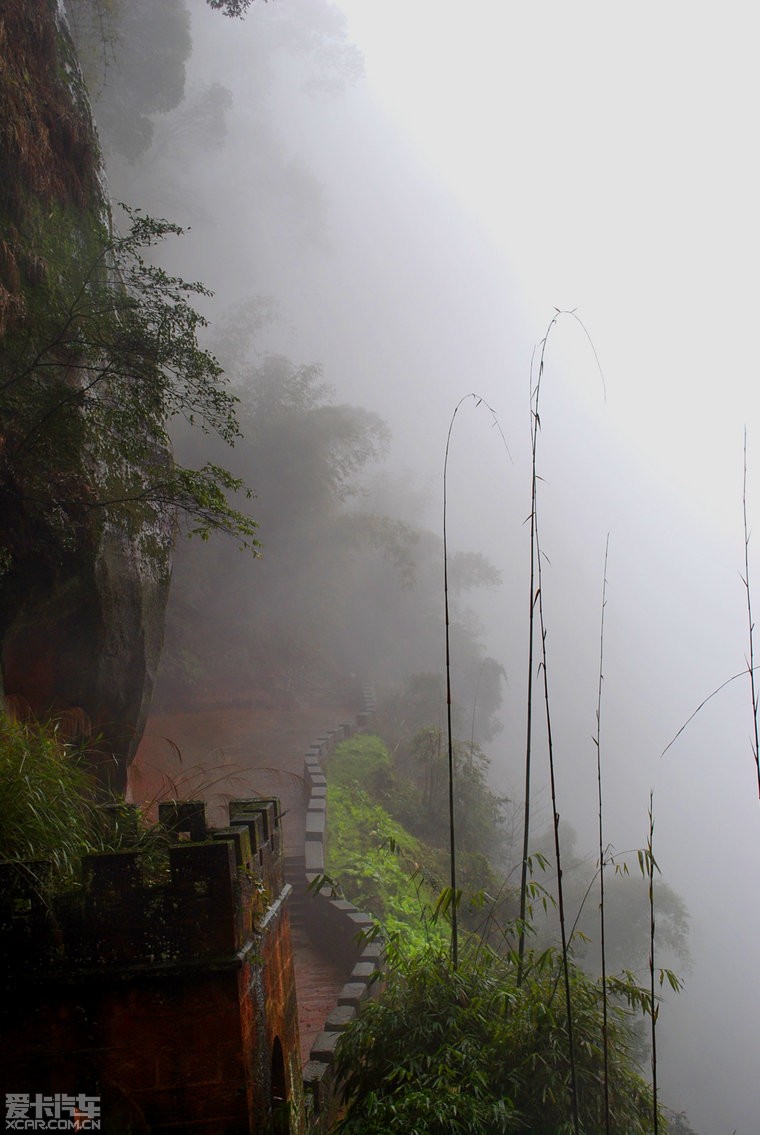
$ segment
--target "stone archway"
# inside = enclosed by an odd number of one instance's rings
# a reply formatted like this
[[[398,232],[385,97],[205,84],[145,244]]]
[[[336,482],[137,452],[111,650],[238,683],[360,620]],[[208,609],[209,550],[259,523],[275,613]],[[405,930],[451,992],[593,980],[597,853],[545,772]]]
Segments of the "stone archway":
[[[290,1135],[290,1112],[286,1072],[283,1050],[280,1038],[276,1036],[272,1047],[271,1068],[271,1095],[272,1135]]]

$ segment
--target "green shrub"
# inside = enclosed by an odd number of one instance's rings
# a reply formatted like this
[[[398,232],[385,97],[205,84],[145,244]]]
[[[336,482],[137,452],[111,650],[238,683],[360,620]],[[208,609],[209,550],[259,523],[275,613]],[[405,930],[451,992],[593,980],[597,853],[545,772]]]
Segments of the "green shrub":
[[[348,787],[356,786],[365,790],[375,797],[381,798],[389,794],[393,783],[391,758],[386,746],[379,737],[368,735],[358,735],[340,743],[329,760],[328,773],[328,781],[331,786]]]
[[[148,880],[163,878],[167,868],[167,834],[157,825],[147,825],[138,809],[115,799],[106,808],[100,799],[98,783],[90,767],[86,752],[64,741],[55,722],[18,722],[0,713],[0,859],[25,865],[23,871],[36,875],[41,885],[56,889],[78,883],[82,856],[88,853],[133,848],[142,851],[142,866]],[[39,861],[50,862],[52,874],[39,867]]]
[[[97,840],[99,822],[95,799],[95,784],[81,754],[63,742],[54,724],[25,723],[14,721],[0,712],[0,858],[15,861],[46,859],[51,862],[54,874],[59,880],[72,878],[78,868],[79,859]]]
[[[446,935],[446,926],[432,921],[432,911],[447,867],[443,858],[413,836],[392,816],[384,805],[395,795],[389,753],[378,737],[361,735],[340,744],[328,763],[327,848],[327,872],[352,902],[381,920],[387,933],[400,932],[406,941],[421,947],[432,941],[443,943]]]
[[[438,866],[429,850],[401,827],[382,806],[375,804],[365,791],[355,786],[337,786],[330,783],[328,787],[328,819],[327,872],[352,902],[381,920],[387,933],[402,932],[405,939],[421,947],[430,941],[443,942],[446,932],[444,925],[431,923],[432,907],[440,887]]]
[[[429,810],[415,784],[393,773],[391,757],[383,741],[375,736],[359,735],[338,745],[327,766],[328,794],[327,872],[350,900],[382,921],[386,933],[401,932],[406,941],[421,947],[432,941],[443,944],[448,933],[444,918],[433,919],[433,914],[448,877],[449,865],[443,820],[444,841],[429,816],[420,816]],[[478,931],[487,920],[482,901],[484,894],[501,895],[497,911],[501,919],[509,902],[484,853],[460,848],[460,884],[464,897],[459,910],[463,927]]]
[[[343,1135],[371,1135],[392,1131],[429,1135],[494,1135],[511,1132],[534,1135],[561,1135],[572,1132],[568,1047],[560,957],[556,951],[526,956],[525,978],[518,987],[515,963],[487,951],[467,952],[455,970],[446,951],[432,949],[415,955],[391,950],[386,990],[363,1008],[361,1014],[342,1035],[337,1049],[336,1070],[344,1085],[347,1111],[337,1130]],[[604,1131],[604,1117],[601,990],[598,985],[573,966],[571,970],[579,1111],[584,1132]],[[637,1071],[628,1041],[628,1009],[615,1008],[608,1023],[612,1131],[619,1135],[644,1135],[652,1130],[652,1091]],[[639,1003],[640,991],[630,988],[633,1004]]]

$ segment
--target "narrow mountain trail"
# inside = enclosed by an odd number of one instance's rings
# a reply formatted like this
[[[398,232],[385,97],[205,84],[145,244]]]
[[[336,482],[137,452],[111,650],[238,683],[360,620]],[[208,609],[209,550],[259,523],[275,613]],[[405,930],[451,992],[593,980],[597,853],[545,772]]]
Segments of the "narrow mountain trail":
[[[157,713],[150,718],[128,777],[128,798],[154,812],[159,799],[201,797],[207,801],[207,822],[218,827],[227,824],[227,801],[252,796],[276,796],[281,799],[286,859],[303,855],[306,811],[303,778],[304,755],[316,738],[346,722],[355,722],[355,709],[338,706],[285,710],[239,706],[211,707],[188,712]],[[334,1005],[346,976],[312,945],[295,907],[290,918],[298,1002],[302,1061],[308,1060],[310,1049]]]

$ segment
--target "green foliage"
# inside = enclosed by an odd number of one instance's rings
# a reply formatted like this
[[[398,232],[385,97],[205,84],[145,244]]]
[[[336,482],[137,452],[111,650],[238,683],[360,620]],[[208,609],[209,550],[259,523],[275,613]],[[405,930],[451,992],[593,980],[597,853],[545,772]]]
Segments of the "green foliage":
[[[284,508],[295,509],[298,518],[306,518],[314,509],[323,512],[344,502],[358,491],[357,478],[367,464],[384,454],[390,436],[387,426],[377,415],[359,407],[335,404],[330,400],[331,390],[324,380],[321,368],[316,364],[296,365],[282,355],[269,355],[256,367],[244,367],[233,376],[241,398],[240,412],[245,434],[252,442],[251,458],[257,486],[265,485],[269,491],[263,493],[274,518],[281,519]],[[287,460],[283,459],[283,445],[287,445]]]
[[[350,788],[354,786],[364,789],[374,796],[388,796],[392,779],[392,763],[386,746],[379,737],[368,735],[357,735],[352,738],[341,742],[336,748],[329,761],[329,782],[331,787],[339,787]]]
[[[642,972],[646,969],[649,951],[650,916],[647,878],[640,873],[647,865],[647,851],[608,854],[605,878],[605,947],[608,970]],[[576,855],[577,835],[571,826],[563,823],[560,831],[565,853],[563,868],[566,907],[573,920],[573,952],[577,961],[591,974],[599,974],[601,967],[598,898],[598,869]],[[689,917],[682,899],[666,882],[659,880],[654,890],[658,954],[666,965],[686,969],[690,962],[688,945]],[[552,833],[547,831],[536,837],[534,854],[540,855],[546,874],[546,885],[553,890],[554,858]],[[545,942],[553,940],[554,931],[535,917],[534,924],[540,939]]]
[[[334,673],[367,672],[366,642],[372,641],[372,678],[396,680],[413,657],[434,665],[440,649],[440,541],[384,510],[388,502],[368,496],[371,466],[382,456],[388,441],[388,429],[376,415],[359,407],[336,404],[319,365],[299,365],[280,355],[257,356],[254,339],[271,317],[271,310],[259,303],[239,311],[211,340],[240,400],[236,408],[244,437],[229,460],[235,474],[256,488],[258,529],[267,552],[251,576],[251,565],[215,549],[191,562],[178,553],[168,617],[165,672],[172,670],[171,696],[177,698],[192,670],[174,663],[198,658],[228,686],[246,676],[264,686],[277,706],[333,682]],[[478,737],[494,732],[493,714],[500,701],[501,667],[484,657],[475,630],[458,622],[455,641],[467,680],[465,693],[477,699]],[[479,557],[457,557],[457,577],[463,588],[493,582],[493,574]],[[195,440],[181,435],[175,439],[178,454],[198,452]],[[212,437],[204,442],[206,458],[219,463],[220,443]],[[437,720],[428,713],[419,717],[419,727]]]
[[[153,115],[166,113],[182,103],[185,85],[185,69],[192,47],[189,12],[185,0],[93,0],[67,0],[77,52],[94,106],[96,120],[109,146],[133,161],[147,150],[153,138],[154,124]]]
[[[444,719],[445,703],[445,688],[442,674],[433,672],[417,672],[409,675],[382,699],[376,710],[376,718],[382,725],[382,733],[395,751],[402,746],[408,747],[410,739],[422,729],[431,725],[440,726]]]
[[[327,863],[328,874],[351,901],[380,920],[386,933],[401,933],[405,939],[421,947],[432,939],[442,943],[446,937],[444,925],[432,925],[433,900],[437,883],[434,861],[430,851],[412,837],[381,806],[373,804],[366,792],[356,788],[330,788],[328,792],[328,815],[329,833]]]
[[[167,629],[167,669],[179,656],[202,658],[228,684],[245,672],[266,687],[279,705],[296,689],[302,696],[336,672],[367,671],[366,642],[372,641],[372,678],[396,683],[412,660],[435,666],[440,649],[440,540],[395,517],[387,500],[372,495],[370,471],[388,443],[388,429],[376,415],[360,407],[335,404],[320,366],[296,363],[280,355],[257,355],[254,340],[273,313],[260,302],[237,311],[211,341],[240,400],[237,409],[244,438],[230,459],[234,473],[256,488],[259,530],[266,552],[252,579],[249,565],[212,551],[205,562],[177,559]],[[493,715],[500,701],[501,667],[486,657],[477,640],[478,629],[461,618],[455,629],[456,646],[465,676],[464,697],[477,702],[477,737],[491,736],[497,727]],[[456,576],[462,588],[486,585],[495,577],[481,557],[456,557]],[[192,438],[176,437],[177,453],[198,452]],[[219,461],[219,443],[212,437],[204,445],[208,460]],[[419,718],[419,727],[437,721],[428,713]],[[195,610],[196,618],[188,621],[184,611]]]
[[[378,739],[362,735],[340,745],[328,765],[328,872],[354,902],[378,916],[388,937],[386,990],[366,1007],[339,1042],[337,1069],[345,1081],[347,1111],[336,1131],[345,1134],[399,1130],[427,1135],[511,1132],[544,1135],[572,1132],[571,1076],[563,957],[554,946],[528,948],[518,972],[516,924],[503,925],[504,909],[482,890],[459,906],[469,926],[458,968],[452,969],[446,920],[452,896],[439,882],[446,874],[445,849],[430,848],[396,817],[408,790]],[[658,1015],[659,1004],[633,973],[625,971],[608,978],[608,1075],[611,1129],[617,1135],[645,1135],[652,1130],[654,1097],[637,1064],[643,1054],[639,1029],[644,1019]],[[568,959],[576,1091],[582,1131],[594,1133],[605,1129],[603,1001],[601,984]],[[414,747],[434,780],[440,740],[433,729],[419,732]],[[548,892],[531,879],[529,911],[552,908]],[[435,783],[427,783],[417,794],[417,828],[435,796]],[[671,970],[659,972],[660,987],[677,991],[681,985]],[[544,871],[551,866],[540,850],[530,859]],[[664,1115],[658,1118],[660,1131],[668,1130]]]
[[[394,816],[419,838],[436,848],[448,849],[448,750],[443,729],[430,723],[441,707],[441,678],[434,674],[416,674],[381,705],[377,718],[378,727],[393,746],[395,782],[392,802],[388,805]],[[493,792],[488,783],[488,757],[474,742],[454,741],[456,827],[463,882],[467,890],[494,889],[494,880],[487,861],[500,870],[506,866],[511,835],[506,808],[509,801]]]
[[[58,234],[52,217],[41,223],[45,260],[36,286],[29,291],[27,320],[3,341],[0,417],[4,442],[0,456],[0,499],[11,522],[4,530],[5,557],[46,552],[82,527],[95,511],[135,533],[179,510],[187,518],[189,530],[206,538],[212,530],[232,534],[250,549],[256,548],[255,523],[232,503],[235,494],[245,493],[243,483],[213,461],[192,469],[173,464],[168,454],[167,422],[178,416],[203,431],[213,431],[230,445],[239,434],[234,401],[215,358],[198,344],[198,334],[206,323],[192,302],[209,294],[204,287],[169,275],[146,259],[148,251],[171,234],[181,234],[179,226],[126,209],[129,228],[123,237],[99,223],[88,229],[86,245],[71,250]],[[70,243],[77,240],[76,229],[69,223],[63,229]]]
[[[94,802],[94,781],[81,754],[63,742],[55,726],[46,726],[16,722],[0,712],[0,858],[18,862],[26,860],[50,860],[56,877],[63,880],[73,878],[81,855],[91,847],[97,830],[97,812]]]
[[[441,629],[444,617],[440,589],[441,549],[438,539],[409,525],[416,537],[409,547],[409,568],[405,571],[403,589],[390,590],[394,580],[380,577],[379,564],[365,570],[365,584],[377,589],[386,618],[373,624],[370,615],[359,608],[352,619],[358,633],[371,634],[378,656],[398,658],[403,644],[403,670],[397,664],[392,672],[383,673],[384,682],[378,701],[377,718],[391,747],[409,758],[411,741],[420,728],[442,727],[447,721],[443,673],[432,669],[439,659]],[[484,745],[493,740],[502,727],[497,715],[502,699],[503,666],[485,654],[477,621],[461,609],[459,598],[452,605],[452,651],[456,660],[458,680],[453,691],[452,722],[454,735]],[[483,577],[472,575],[462,585],[463,590],[480,586]]]
[[[327,868],[330,876],[352,902],[376,916],[387,934],[399,933],[405,941],[421,948],[432,941],[443,944],[447,939],[450,896],[442,889],[448,870],[448,852],[435,828],[420,818],[425,809],[415,788],[394,772],[386,745],[377,737],[361,735],[340,743],[327,766],[328,794]],[[505,898],[494,899],[501,889],[485,854],[471,851],[462,852],[461,891],[458,910],[464,926],[487,937],[494,933],[494,918],[503,913]],[[426,840],[417,829],[433,830],[436,839]]]
[[[231,18],[241,18],[245,15],[253,0],[207,0],[207,2],[212,9],[222,11],[223,14]]]
[[[691,1127],[687,1115],[683,1112],[677,1113],[667,1112],[667,1128],[669,1135],[697,1135],[697,1132]]]
[[[404,938],[422,946],[432,939],[439,943],[445,940],[445,927],[432,924],[433,900],[440,887],[439,879],[445,864],[428,848],[404,829],[378,800],[391,801],[391,762],[386,748],[378,737],[358,736],[340,744],[331,757],[328,768],[328,811],[327,872],[352,902],[382,920],[386,933],[403,933]]]
[[[555,951],[526,955],[525,978],[518,987],[514,962],[484,950],[466,953],[455,972],[445,951],[432,949],[412,956],[391,947],[385,992],[366,1004],[355,1023],[342,1035],[337,1051],[336,1070],[344,1082],[347,1112],[336,1129],[342,1135],[396,1130],[424,1135],[518,1132],[533,1135],[557,1135],[571,1131],[566,1025],[561,984],[561,960]],[[571,971],[581,1129],[593,1133],[604,1130],[602,1081],[602,1016],[600,988],[574,966]],[[627,1008],[614,1008],[609,1022],[612,1131],[619,1135],[644,1135],[652,1130],[652,1092],[636,1070],[630,1051]]]
[[[487,856],[495,863],[502,863],[506,849],[506,817],[504,809],[509,800],[493,793],[487,783],[488,758],[476,744],[458,741],[454,743],[454,762],[456,822],[459,849],[464,853]],[[413,765],[416,770],[416,791],[407,803],[404,814],[415,832],[438,847],[445,837],[448,802],[448,753],[445,736],[439,728],[429,726],[418,731],[411,740],[410,748]]]
[[[333,404],[319,366],[297,365],[282,356],[270,356],[256,363],[249,362],[249,346],[239,328],[232,327],[221,358],[228,363],[244,438],[230,457],[235,475],[257,488],[257,522],[267,553],[254,568],[241,557],[232,558],[216,543],[203,558],[177,556],[174,591],[167,621],[167,662],[180,655],[199,658],[228,684],[245,678],[265,686],[279,705],[292,694],[303,696],[314,683],[329,682],[336,668],[335,639],[347,622],[344,599],[348,579],[353,577],[356,548],[369,541],[393,540],[396,532],[347,513],[344,504],[359,493],[364,467],[380,456],[388,439],[386,426],[377,416],[357,407]],[[177,453],[197,453],[197,441],[185,431],[176,438]],[[221,440],[210,436],[204,443],[205,456],[215,464],[220,460]],[[195,612],[192,621],[185,617],[186,606]]]
[[[647,958],[649,926],[648,885],[639,878],[609,872],[605,882],[605,938],[608,963],[611,969],[626,967],[633,969],[643,968]],[[654,899],[657,930],[658,954],[681,967],[689,965],[688,937],[689,919],[684,903],[677,893],[664,881],[659,881],[654,893]],[[593,971],[599,969],[598,914],[596,902],[585,906],[578,923],[579,928],[587,939],[582,951],[584,965]],[[570,881],[570,894],[574,893],[572,875]]]
[[[139,810],[118,800],[106,805],[98,796],[97,782],[86,749],[66,741],[57,722],[19,722],[0,711],[0,859],[17,864],[20,870],[35,877],[41,890],[66,888],[78,883],[82,856],[91,852],[139,849],[147,882],[164,876],[168,867],[166,832],[159,826],[147,823]],[[50,874],[44,864],[50,863]]]

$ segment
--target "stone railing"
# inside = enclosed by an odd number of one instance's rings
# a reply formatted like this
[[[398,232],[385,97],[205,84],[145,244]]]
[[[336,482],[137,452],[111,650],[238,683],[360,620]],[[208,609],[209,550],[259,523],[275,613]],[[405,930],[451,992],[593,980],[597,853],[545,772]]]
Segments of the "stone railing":
[[[379,975],[382,946],[370,933],[375,927],[374,919],[337,895],[329,882],[319,888],[319,880],[325,878],[327,821],[327,780],[325,769],[337,744],[370,726],[374,712],[374,699],[371,690],[364,688],[364,709],[357,717],[356,727],[347,724],[317,739],[306,754],[304,764],[304,780],[307,804],[304,848],[305,886],[310,893],[305,908],[306,928],[313,943],[345,970],[346,980],[338,995],[336,1006],[328,1016],[310,1051],[310,1058],[304,1068],[304,1081],[308,1130],[315,1135],[322,1135],[330,1129],[337,1112],[337,1085],[332,1068],[337,1043],[341,1033],[355,1017],[362,1002],[380,988]]]
[[[135,848],[83,856],[81,889],[48,897],[40,883],[50,865],[37,863],[24,870],[16,863],[0,863],[0,956],[9,971],[51,973],[95,966],[144,966],[180,964],[240,950],[256,928],[256,920],[264,914],[267,895],[278,895],[283,887],[279,802],[271,798],[230,802],[228,828],[207,829],[202,801],[176,802],[160,805],[160,824],[171,836],[166,881],[152,882],[145,853]],[[120,809],[128,824],[133,809],[128,805]]]
[[[159,810],[168,838],[167,864],[157,864],[149,852],[133,849],[84,856],[81,887],[45,895],[42,864],[0,863],[0,1045],[6,1082],[31,1099],[52,1096],[64,1084],[98,1094],[106,1131],[269,1131],[273,1104],[285,1097],[292,1105],[293,1132],[304,1133],[304,1090],[298,1039],[298,1011],[287,906],[291,888],[284,880],[281,814],[277,799],[232,800],[226,828],[207,828],[203,801],[169,802]],[[130,813],[120,808],[120,818],[128,825]]]

